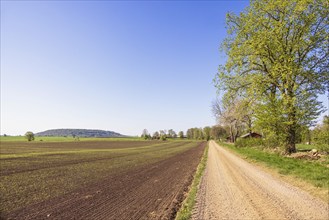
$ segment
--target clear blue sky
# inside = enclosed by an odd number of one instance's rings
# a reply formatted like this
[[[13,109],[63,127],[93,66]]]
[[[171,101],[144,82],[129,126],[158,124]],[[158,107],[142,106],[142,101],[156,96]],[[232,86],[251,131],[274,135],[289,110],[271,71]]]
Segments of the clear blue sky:
[[[212,82],[219,64],[225,61],[219,50],[220,41],[226,36],[225,23],[225,16],[228,11],[238,12],[248,5],[249,1],[167,2],[145,1],[141,2],[97,1],[1,1],[1,132],[12,135],[23,134],[29,130],[36,132],[54,128],[85,128],[110,130],[129,135],[140,135],[144,127],[151,132],[162,129],[186,130],[191,127],[202,127],[216,123],[211,111],[211,103],[217,94]]]

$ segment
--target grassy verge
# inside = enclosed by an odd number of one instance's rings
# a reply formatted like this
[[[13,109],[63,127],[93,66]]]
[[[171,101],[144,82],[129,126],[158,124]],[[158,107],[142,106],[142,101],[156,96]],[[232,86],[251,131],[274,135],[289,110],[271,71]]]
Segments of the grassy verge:
[[[278,170],[279,174],[284,175],[291,175],[298,178],[310,183],[316,187],[328,190],[329,186],[329,171],[328,167],[329,163],[329,157],[327,156],[318,161],[311,161],[301,160],[293,158],[284,157],[275,153],[272,153],[255,148],[246,147],[244,148],[237,148],[233,145],[225,143],[219,143],[220,145],[228,148],[242,155],[247,159],[253,161],[260,162],[271,168]]]
[[[207,157],[208,159],[208,155],[209,141],[200,162],[198,166],[194,179],[192,183],[191,188],[186,199],[183,202],[182,206],[178,212],[176,216],[176,220],[185,220],[190,219],[194,205],[195,205],[196,196],[199,184],[200,184],[201,178],[203,174],[206,167]]]
[[[304,150],[308,150],[317,149],[317,147],[313,145],[303,144],[296,144],[297,151]]]

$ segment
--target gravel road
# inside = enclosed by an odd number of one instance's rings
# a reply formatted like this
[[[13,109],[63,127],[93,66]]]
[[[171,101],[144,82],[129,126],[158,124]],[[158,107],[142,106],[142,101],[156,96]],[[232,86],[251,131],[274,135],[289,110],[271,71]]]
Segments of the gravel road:
[[[328,204],[314,197],[298,188],[284,182],[263,171],[231,153],[211,140],[209,148],[207,166],[199,188],[196,206],[193,212],[192,219],[318,219],[329,219],[329,209]]]

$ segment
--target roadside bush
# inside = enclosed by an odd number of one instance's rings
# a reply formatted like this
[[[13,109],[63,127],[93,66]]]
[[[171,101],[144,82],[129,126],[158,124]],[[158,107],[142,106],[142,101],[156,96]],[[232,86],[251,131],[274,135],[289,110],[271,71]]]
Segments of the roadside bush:
[[[282,149],[280,148],[284,149],[284,143],[278,139],[276,139],[273,137],[271,138],[267,138],[263,139],[263,143],[264,147],[271,148],[278,148]]]
[[[318,150],[326,152],[329,152],[329,116],[324,116],[322,123],[316,126],[316,128],[312,131],[313,141],[313,142]]]
[[[235,143],[235,146],[239,148],[246,147],[263,147],[264,145],[263,140],[260,138],[238,138]]]
[[[329,152],[329,132],[326,130],[315,129],[314,132],[314,139],[313,141],[316,147],[319,151]]]
[[[329,144],[326,144],[322,145],[316,145],[317,149],[320,151],[329,153]]]

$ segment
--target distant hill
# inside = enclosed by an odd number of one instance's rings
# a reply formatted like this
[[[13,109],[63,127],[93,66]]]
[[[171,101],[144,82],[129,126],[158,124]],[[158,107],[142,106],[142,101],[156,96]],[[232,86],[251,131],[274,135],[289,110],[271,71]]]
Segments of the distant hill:
[[[103,137],[101,138],[110,137],[127,137],[123,135],[112,131],[99,130],[85,129],[50,129],[52,130],[47,130],[42,132],[36,133],[35,136],[67,136],[86,137]]]

